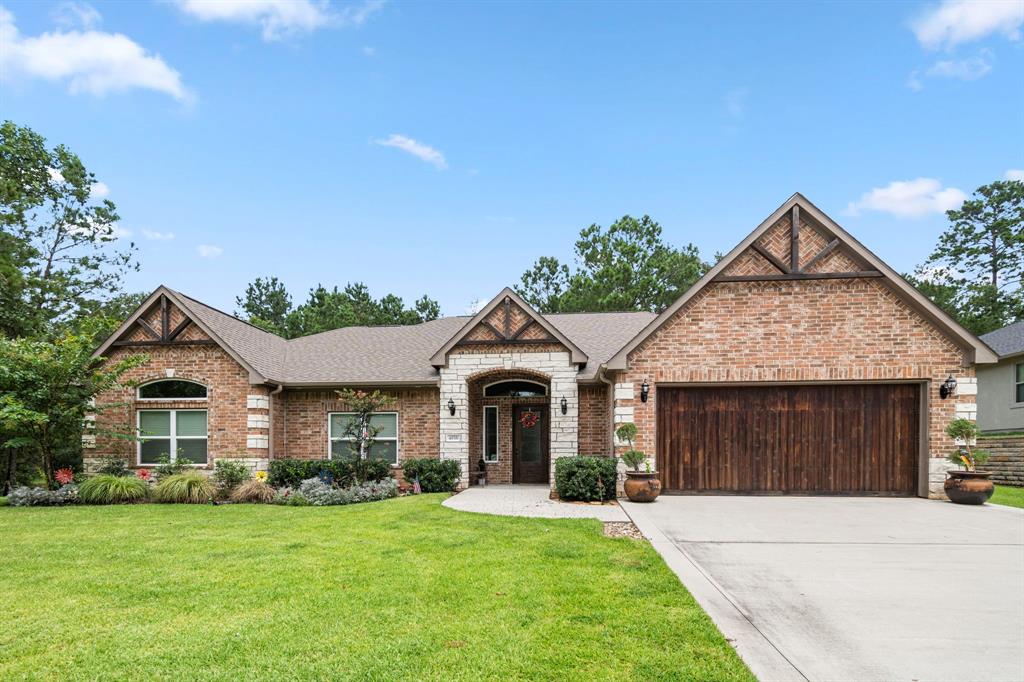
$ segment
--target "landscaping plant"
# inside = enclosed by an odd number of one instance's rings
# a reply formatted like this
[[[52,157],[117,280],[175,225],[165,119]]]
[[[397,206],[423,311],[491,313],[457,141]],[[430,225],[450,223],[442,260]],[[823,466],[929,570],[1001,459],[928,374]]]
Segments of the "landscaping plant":
[[[604,501],[613,499],[616,495],[617,463],[613,457],[600,457],[580,456],[558,458],[555,462],[555,486],[560,498],[565,500]]]
[[[347,405],[348,411],[352,412],[353,416],[344,427],[343,434],[348,440],[350,450],[355,458],[362,460],[367,459],[372,445],[380,431],[379,427],[373,426],[371,418],[373,414],[394,404],[395,398],[384,394],[377,390],[370,393],[361,390],[343,389],[336,392],[340,400]]]
[[[956,441],[964,443],[953,452],[948,455],[947,459],[958,466],[962,467],[967,471],[976,471],[976,465],[983,465],[988,461],[990,454],[986,451],[976,449],[976,445],[972,447],[972,443],[975,442],[980,432],[976,424],[966,419],[960,418],[951,421],[947,426],[945,431],[948,436]]]
[[[202,473],[195,471],[187,471],[183,473],[174,474],[160,478],[154,490],[154,501],[168,503],[186,503],[199,504],[212,501],[216,491],[214,484]]]
[[[322,506],[343,505],[382,500],[396,497],[398,493],[398,483],[393,479],[358,484],[345,488],[334,488],[316,477],[302,482],[299,488],[299,494],[314,506]]]
[[[269,503],[274,501],[275,496],[275,492],[273,488],[263,481],[258,479],[251,479],[243,482],[235,487],[230,494],[230,498],[233,502],[242,503]]]
[[[95,470],[97,474],[108,474],[118,476],[125,476],[131,473],[128,466],[128,462],[125,458],[118,456],[105,456],[100,458],[98,467]]]
[[[147,498],[148,490],[148,484],[134,475],[118,476],[107,474],[101,474],[85,480],[79,487],[78,496],[80,501],[89,504],[114,504],[140,502]]]
[[[57,490],[50,490],[42,488],[24,486],[12,489],[7,498],[7,504],[11,506],[60,506],[73,503],[77,500],[78,492],[78,486],[71,484],[63,486]]]
[[[403,462],[403,476],[407,482],[411,483],[418,479],[423,493],[436,492],[452,492],[457,484],[461,477],[461,468],[457,460],[421,459],[408,459]]]
[[[620,456],[624,463],[636,472],[640,472],[640,466],[646,463],[646,455],[643,451],[637,450],[633,447],[633,443],[638,431],[636,425],[631,422],[621,424],[616,430],[616,435],[620,441],[626,441],[630,447]],[[650,467],[647,463],[647,471],[650,472]]]
[[[212,478],[221,495],[228,496],[238,486],[251,478],[251,473],[248,467],[243,463],[225,459],[217,459],[215,462],[215,467]]]
[[[268,483],[275,487],[296,487],[309,478],[322,478],[327,482],[340,487],[345,487],[358,482],[383,480],[392,476],[390,464],[384,460],[372,459],[359,460],[353,456],[335,459],[319,460],[275,459],[269,463]]]

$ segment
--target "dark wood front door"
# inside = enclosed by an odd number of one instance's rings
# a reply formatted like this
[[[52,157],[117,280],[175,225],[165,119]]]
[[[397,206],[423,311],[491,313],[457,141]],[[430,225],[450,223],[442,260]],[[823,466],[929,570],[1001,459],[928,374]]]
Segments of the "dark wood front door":
[[[549,483],[549,455],[548,451],[549,437],[548,411],[546,406],[513,406],[513,483]],[[528,413],[535,416],[523,419]]]
[[[912,495],[916,492],[920,431],[919,386],[905,385],[832,385],[657,388],[657,445],[659,466],[665,491],[757,493],[880,494]]]

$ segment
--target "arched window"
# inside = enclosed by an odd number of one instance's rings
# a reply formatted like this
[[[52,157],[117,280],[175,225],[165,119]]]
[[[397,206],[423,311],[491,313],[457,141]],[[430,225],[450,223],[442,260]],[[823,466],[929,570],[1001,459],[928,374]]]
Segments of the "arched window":
[[[207,396],[207,387],[197,382],[179,379],[165,379],[151,382],[138,387],[138,399],[157,400],[205,400]]]
[[[489,384],[484,387],[484,397],[541,397],[547,395],[547,387],[543,384],[539,382],[527,380],[506,380]]]

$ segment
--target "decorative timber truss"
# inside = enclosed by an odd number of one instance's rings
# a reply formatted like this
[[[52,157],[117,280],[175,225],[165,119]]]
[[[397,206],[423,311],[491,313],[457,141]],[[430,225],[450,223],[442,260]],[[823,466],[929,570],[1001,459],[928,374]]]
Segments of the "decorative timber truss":
[[[149,311],[159,304],[159,317],[154,319],[152,315],[148,321],[144,315],[139,315],[133,322],[144,334],[148,338],[140,339],[133,335],[128,338],[123,337],[110,344],[115,347],[134,346],[206,345],[217,345],[216,341],[207,338],[197,339],[182,338],[182,334],[194,321],[187,315],[171,328],[171,303],[166,294],[160,294],[159,299],[150,306]]]
[[[527,344],[548,343],[559,343],[559,340],[540,325],[537,319],[515,304],[507,295],[496,308],[487,317],[480,321],[477,327],[469,334],[457,341],[456,345]]]
[[[719,282],[797,280],[869,278],[884,277],[883,273],[876,269],[871,269],[836,272],[817,272],[812,269],[821,263],[840,246],[840,238],[834,238],[821,248],[815,256],[802,265],[800,261],[800,205],[793,205],[791,209],[790,256],[788,264],[755,241],[750,244],[750,248],[780,272],[765,274],[716,275],[712,281]]]

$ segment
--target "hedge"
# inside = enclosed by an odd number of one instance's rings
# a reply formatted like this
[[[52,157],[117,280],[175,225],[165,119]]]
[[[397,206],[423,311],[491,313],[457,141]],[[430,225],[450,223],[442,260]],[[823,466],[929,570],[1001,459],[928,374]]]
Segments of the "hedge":
[[[555,463],[555,485],[560,499],[590,501],[611,500],[616,496],[617,462],[616,458],[606,457],[579,456],[558,458]]]
[[[390,464],[384,460],[374,459],[361,460],[353,458],[324,460],[280,459],[271,460],[269,464],[268,479],[269,484],[275,487],[297,487],[305,480],[312,478],[324,479],[338,487],[348,487],[359,483],[381,481],[392,477]]]

